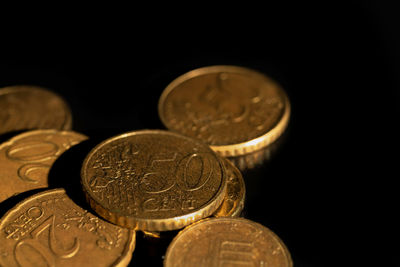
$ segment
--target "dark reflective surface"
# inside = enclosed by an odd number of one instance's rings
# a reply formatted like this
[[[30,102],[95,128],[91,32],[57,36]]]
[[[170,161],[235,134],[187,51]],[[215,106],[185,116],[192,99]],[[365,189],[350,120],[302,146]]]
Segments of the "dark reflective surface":
[[[270,6],[267,13],[250,8],[250,21],[233,16],[207,23],[190,24],[192,32],[172,26],[156,33],[151,28],[142,35],[131,29],[129,38],[123,30],[106,38],[102,28],[97,37],[68,42],[31,44],[22,49],[17,46],[2,48],[0,54],[0,86],[19,84],[34,84],[52,89],[65,98],[73,112],[73,129],[89,136],[90,140],[67,151],[55,164],[50,175],[50,186],[55,187],[64,186],[77,203],[85,204],[80,191],[79,178],[80,164],[87,151],[99,141],[113,135],[132,130],[163,128],[157,113],[158,99],[162,91],[173,79],[194,68],[218,64],[231,64],[253,68],[267,74],[279,82],[288,94],[292,105],[292,114],[285,140],[265,163],[243,173],[247,188],[247,201],[244,213],[245,217],[267,226],[280,236],[289,248],[296,266],[358,266],[368,264],[379,266],[396,266],[394,259],[399,247],[397,225],[398,195],[395,183],[398,178],[397,165],[400,81],[400,42],[398,20],[394,7],[376,3],[364,4],[350,1],[344,6],[319,6],[299,4],[291,9],[285,5]],[[139,235],[131,266],[161,266],[163,253],[168,243],[144,238]],[[11,204],[11,200],[0,206],[2,215]]]

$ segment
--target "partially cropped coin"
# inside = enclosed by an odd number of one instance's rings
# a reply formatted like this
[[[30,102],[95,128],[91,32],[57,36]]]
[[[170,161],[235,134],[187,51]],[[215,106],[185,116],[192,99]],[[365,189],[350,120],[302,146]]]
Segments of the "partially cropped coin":
[[[285,245],[279,237],[267,228],[259,224],[249,220],[241,218],[216,218],[202,221],[187,227],[178,234],[171,243],[167,250],[164,262],[164,267],[178,267],[205,266],[209,267],[228,266],[256,266],[265,267],[269,266],[278,267],[292,267],[293,265],[289,252]]]
[[[224,198],[227,186],[225,168],[219,157],[205,144],[194,139],[166,131],[156,130],[143,130],[123,134],[106,140],[94,148],[86,158],[83,164],[81,174],[82,184],[90,204],[97,213],[106,219],[118,225],[144,231],[163,231],[179,229],[198,220],[211,215],[221,204]]]
[[[162,94],[159,101],[159,115],[164,125],[169,129],[187,136],[196,137],[204,141],[223,156],[235,156],[250,153],[265,147],[279,137],[284,131],[288,123],[290,114],[290,104],[287,96],[283,89],[275,82],[266,76],[254,70],[235,66],[212,66],[193,70],[177,78],[168,85]]]
[[[47,129],[70,130],[72,126],[72,118],[70,110],[66,102],[61,97],[54,93],[41,87],[33,86],[10,86],[8,87],[0,88],[0,134],[14,131],[32,129]]]
[[[135,232],[127,229],[116,226],[102,220],[79,207],[68,197],[63,189],[56,189],[42,192],[22,201],[4,215],[0,221],[0,266],[123,266],[127,266],[135,246]]]
[[[223,202],[219,208],[213,214],[213,216],[218,217],[239,217],[244,207],[245,201],[245,183],[242,175],[238,168],[233,165],[228,159],[223,158],[226,170],[227,176],[227,191]]]
[[[68,149],[88,138],[81,134],[71,131],[61,131],[49,129],[47,130],[35,130],[26,132],[18,135],[12,138],[8,141],[0,144],[0,182],[1,186],[0,195],[0,202],[12,196],[33,189],[48,187],[48,174],[52,165],[59,156]]]

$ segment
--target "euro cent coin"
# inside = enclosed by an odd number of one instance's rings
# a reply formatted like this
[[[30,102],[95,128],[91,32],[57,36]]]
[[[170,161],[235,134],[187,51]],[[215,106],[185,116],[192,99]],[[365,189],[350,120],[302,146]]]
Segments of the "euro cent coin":
[[[221,204],[225,196],[227,185],[225,167],[218,156],[205,144],[194,139],[166,131],[156,130],[143,130],[123,134],[106,140],[95,147],[88,155],[83,164],[81,172],[81,181],[89,203],[98,214],[109,221],[121,226],[144,231],[163,231],[179,229],[198,220],[211,215]]]
[[[33,189],[44,188],[48,186],[48,175],[52,165],[60,155],[73,146],[88,138],[80,133],[69,131],[60,131],[52,129],[36,130],[30,131],[20,134],[1,144],[0,145],[0,183],[2,186],[0,192],[0,202],[14,195]]]
[[[78,266],[128,266],[135,245],[135,232],[106,222],[79,207],[68,197],[63,189],[55,189],[42,192],[26,199],[7,212],[0,221],[0,266]]]
[[[210,267],[227,266],[256,266],[265,267],[269,266],[278,267],[292,267],[293,265],[289,252],[285,245],[280,238],[269,229],[255,222],[241,218],[216,218],[205,220],[189,226],[180,232],[173,240],[170,244],[167,250],[164,262],[164,267],[177,267],[206,266]]]
[[[0,89],[0,134],[19,130],[40,129],[47,129],[70,130],[72,126],[72,117],[71,112],[66,102],[58,95],[44,88],[33,86],[8,86]]]
[[[159,100],[159,115],[162,122],[168,129],[187,136],[199,138],[210,145],[212,149],[224,156],[235,156],[247,154],[267,146],[277,139],[285,130],[289,120],[290,112],[290,105],[288,97],[282,88],[274,81],[262,73],[246,68],[235,66],[211,66],[193,70],[177,78],[166,87]]]

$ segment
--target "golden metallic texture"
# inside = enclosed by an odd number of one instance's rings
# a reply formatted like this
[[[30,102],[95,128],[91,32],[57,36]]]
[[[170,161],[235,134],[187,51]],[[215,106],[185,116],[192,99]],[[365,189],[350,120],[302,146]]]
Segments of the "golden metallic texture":
[[[41,87],[31,86],[12,86],[8,87],[0,88],[0,134],[14,131],[32,129],[47,129],[70,130],[72,126],[72,117],[71,112],[66,102],[61,97],[54,93]]]
[[[68,197],[63,189],[56,189],[42,192],[26,199],[7,212],[0,221],[0,266],[68,266],[128,266],[135,245],[135,232],[127,229],[116,226],[104,221],[79,207]]]
[[[246,154],[265,147],[279,137],[284,131],[288,123],[290,115],[290,104],[287,96],[283,89],[275,82],[266,76],[254,70],[235,66],[211,66],[193,70],[177,78],[168,85],[162,94],[159,101],[159,115],[164,125],[169,129],[187,136],[199,138],[209,144],[213,150],[226,157]]]
[[[138,230],[154,232],[178,229],[210,215],[219,207],[224,198],[227,186],[225,168],[219,157],[205,144],[194,139],[166,131],[156,130],[142,130],[123,134],[106,140],[94,148],[86,158],[83,164],[81,174],[83,187],[90,204],[97,213],[106,219],[118,225]]]
[[[262,225],[243,218],[216,218],[202,221],[189,226],[180,232],[174,239],[169,246],[167,250],[164,262],[164,267],[178,267],[205,266],[209,267],[228,266],[256,266],[265,267],[269,266],[278,267],[292,267],[293,265],[289,251],[281,240],[270,230]]]
[[[224,158],[223,160],[224,162],[227,175],[227,192],[223,202],[216,212],[214,212],[213,216],[218,217],[239,217],[244,207],[245,201],[245,183],[243,177],[241,173],[229,160]]]
[[[26,132],[18,135],[12,138],[8,141],[0,144],[0,182],[1,186],[0,195],[0,202],[12,196],[33,189],[48,187],[48,174],[52,165],[59,156],[68,149],[88,138],[81,134],[71,131],[60,131],[52,129],[47,130],[35,130]]]

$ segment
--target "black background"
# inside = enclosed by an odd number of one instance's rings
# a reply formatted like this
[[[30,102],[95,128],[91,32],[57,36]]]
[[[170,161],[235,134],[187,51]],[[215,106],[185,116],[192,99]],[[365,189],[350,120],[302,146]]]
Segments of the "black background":
[[[110,12],[98,14],[84,24],[76,23],[75,16],[71,14],[63,26],[53,25],[53,18],[38,26],[27,23],[8,34],[2,31],[0,49],[0,85],[31,84],[50,88],[64,97],[71,107],[74,121],[73,129],[97,140],[130,130],[163,128],[157,113],[158,99],[162,91],[173,79],[194,68],[211,65],[228,64],[252,68],[265,73],[279,82],[288,94],[292,105],[292,113],[286,139],[271,159],[262,166],[243,173],[248,190],[245,216],[270,228],[280,236],[289,248],[296,266],[400,266],[394,260],[399,248],[396,216],[398,209],[396,160],[398,156],[397,125],[399,121],[400,93],[400,45],[398,7],[384,3],[347,1],[342,5],[316,4],[276,4],[236,6],[235,10],[223,9],[212,12],[214,6],[207,6],[205,10],[190,8],[184,12],[170,13],[160,7],[145,14],[139,7],[124,14]],[[138,249],[134,255],[131,265],[148,266],[161,264],[160,253],[146,247],[150,242],[152,246],[163,246],[154,241],[138,239]],[[10,30],[15,21],[9,21],[2,29]],[[54,27],[43,32],[43,25]]]

